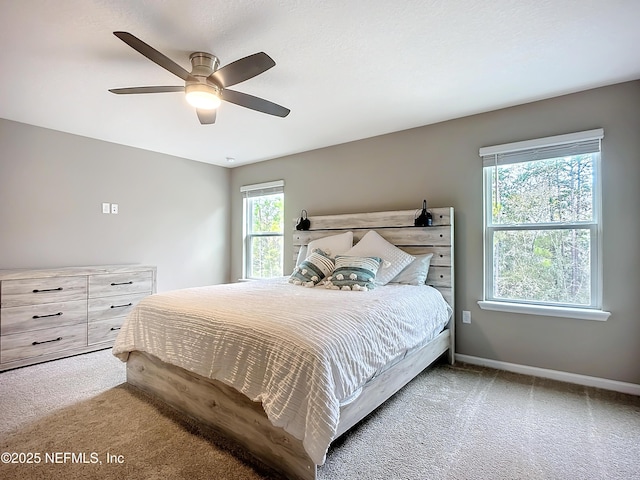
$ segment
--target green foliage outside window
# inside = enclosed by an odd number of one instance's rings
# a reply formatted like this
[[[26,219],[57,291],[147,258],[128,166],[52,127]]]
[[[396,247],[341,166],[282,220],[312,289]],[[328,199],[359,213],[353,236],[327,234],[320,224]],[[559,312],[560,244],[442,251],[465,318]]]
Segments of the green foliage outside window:
[[[250,198],[248,208],[248,237],[249,271],[247,275],[251,278],[267,278],[283,275],[283,245],[284,223],[284,194],[278,194],[268,195]]]
[[[503,165],[488,168],[492,203],[488,225],[493,231],[493,298],[560,304],[587,305],[591,304],[591,229],[596,228],[594,214],[594,165],[591,155],[577,155],[568,157]]]

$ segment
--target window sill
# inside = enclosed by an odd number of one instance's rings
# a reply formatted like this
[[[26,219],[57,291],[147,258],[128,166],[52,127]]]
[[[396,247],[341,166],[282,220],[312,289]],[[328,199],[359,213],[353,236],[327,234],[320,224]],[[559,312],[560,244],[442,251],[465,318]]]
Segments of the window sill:
[[[488,310],[515,313],[571,318],[578,319],[600,321],[606,321],[612,313],[606,311],[591,309],[585,309],[565,307],[558,307],[537,305],[521,304],[504,302],[486,301],[477,301],[480,308],[484,310]]]

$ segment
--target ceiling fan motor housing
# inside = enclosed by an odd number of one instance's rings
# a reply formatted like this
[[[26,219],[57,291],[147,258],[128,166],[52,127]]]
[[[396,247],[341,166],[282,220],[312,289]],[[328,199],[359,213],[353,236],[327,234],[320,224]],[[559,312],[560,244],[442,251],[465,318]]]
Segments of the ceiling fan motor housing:
[[[201,95],[205,97],[208,95],[214,95],[219,99],[220,87],[212,81],[207,81],[207,77],[219,68],[219,59],[214,55],[204,52],[195,52],[190,55],[190,59],[192,66],[191,76],[196,80],[187,79],[185,83],[185,90],[188,99],[191,94]],[[214,108],[219,104],[219,100],[209,106],[203,108]]]
[[[192,70],[191,75],[198,77],[203,77],[205,78],[209,76],[219,68],[220,63],[218,58],[214,55],[204,52],[195,52],[190,55],[190,59],[192,66]]]

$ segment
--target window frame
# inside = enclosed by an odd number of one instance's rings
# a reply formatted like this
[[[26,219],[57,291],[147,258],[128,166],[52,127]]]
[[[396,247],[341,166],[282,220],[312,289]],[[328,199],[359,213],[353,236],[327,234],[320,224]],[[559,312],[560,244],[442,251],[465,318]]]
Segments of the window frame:
[[[250,280],[263,278],[251,276],[253,254],[252,249],[252,240],[255,238],[282,238],[282,249],[281,253],[282,261],[282,270],[281,275],[284,275],[284,224],[281,232],[252,232],[252,216],[250,210],[251,200],[261,197],[279,194],[283,194],[283,219],[284,217],[284,181],[282,180],[242,186],[240,189],[243,199],[243,253],[242,257],[243,267],[243,280]]]
[[[481,148],[479,153],[483,160],[483,298],[478,304],[481,308],[489,310],[596,320],[606,320],[611,313],[602,311],[602,280],[603,276],[602,259],[602,227],[601,150],[600,142],[604,135],[602,128],[589,131]],[[494,293],[494,234],[500,231],[533,231],[570,230],[588,230],[590,239],[590,305],[525,300],[496,297]],[[491,189],[494,168],[518,162],[530,162],[549,158],[542,153],[546,147],[550,151],[555,150],[562,153],[550,158],[591,153],[592,157],[592,199],[593,219],[588,221],[524,224],[492,224],[493,193]],[[580,152],[580,142],[587,143],[594,140],[598,142],[597,152]],[[501,154],[512,155],[511,160],[499,161]]]

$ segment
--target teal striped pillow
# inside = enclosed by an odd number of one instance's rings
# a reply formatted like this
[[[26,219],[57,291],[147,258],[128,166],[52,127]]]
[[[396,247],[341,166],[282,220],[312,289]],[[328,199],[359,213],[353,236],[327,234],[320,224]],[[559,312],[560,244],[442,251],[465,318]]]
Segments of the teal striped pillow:
[[[363,257],[338,255],[335,259],[335,269],[331,275],[327,279],[324,285],[328,288],[344,290],[366,291],[375,288],[374,279],[383,259],[376,257]]]
[[[308,287],[312,287],[316,285],[334,270],[334,260],[328,256],[325,252],[319,249],[315,249],[311,255],[294,268],[293,272],[289,279],[289,282],[298,285],[303,285]]]

